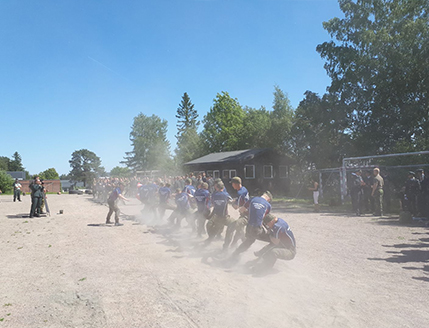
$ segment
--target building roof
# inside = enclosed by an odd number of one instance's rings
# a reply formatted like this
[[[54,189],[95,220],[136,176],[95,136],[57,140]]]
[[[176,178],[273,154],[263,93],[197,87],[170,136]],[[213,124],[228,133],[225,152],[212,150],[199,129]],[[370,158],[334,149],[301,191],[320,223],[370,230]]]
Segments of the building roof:
[[[10,175],[13,179],[24,180],[25,180],[26,176],[26,173],[23,171],[7,171],[6,173]]]
[[[252,149],[233,151],[214,153],[209,154],[186,163],[183,165],[191,165],[211,163],[216,163],[235,162],[240,161],[249,160],[265,152],[271,150],[267,148],[261,149]]]

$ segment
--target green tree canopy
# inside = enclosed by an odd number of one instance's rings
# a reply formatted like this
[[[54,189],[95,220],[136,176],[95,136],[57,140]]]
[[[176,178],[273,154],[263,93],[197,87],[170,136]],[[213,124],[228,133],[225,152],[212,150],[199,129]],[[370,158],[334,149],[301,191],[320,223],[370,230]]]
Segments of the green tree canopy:
[[[10,158],[9,158],[5,156],[0,156],[0,170],[7,171],[9,171],[10,163],[11,162]]]
[[[60,180],[70,180],[71,178],[70,174],[61,174],[59,177]]]
[[[22,160],[21,157],[18,152],[16,152],[12,155],[12,159],[9,164],[9,171],[24,171],[24,168],[22,164]]]
[[[271,113],[263,107],[259,109],[249,108],[251,107],[244,107],[245,116],[243,122],[243,129],[245,132],[245,137],[243,140],[243,149],[254,148],[266,148],[271,147],[272,143],[269,137],[269,133],[268,133],[271,129],[272,124],[271,117]]]
[[[200,137],[197,132],[197,128],[199,124],[198,118],[198,114],[187,93],[184,94],[178,108],[176,116],[177,120],[177,132],[176,136],[177,140],[177,147],[175,151],[176,155],[176,162],[179,167],[184,163],[196,158],[202,153],[201,149],[202,147]]]
[[[271,120],[271,126],[266,132],[269,142],[266,146],[272,148],[286,155],[291,148],[291,129],[294,115],[294,111],[287,96],[287,94],[276,85],[274,91],[273,110],[270,114]],[[260,133],[264,133],[264,131],[260,131]]]
[[[295,113],[295,117],[292,132],[293,148],[295,156],[304,166],[318,169],[332,167],[339,167],[342,159],[346,153],[352,151],[352,147],[350,143],[350,136],[347,132],[348,126],[347,114],[343,107],[335,102],[335,98],[326,95],[322,98],[312,92],[306,91],[304,100],[301,101]]]
[[[201,134],[202,139],[206,153],[228,151],[241,149],[245,146],[243,142],[243,130],[245,114],[237,99],[232,98],[227,92],[217,93],[213,105],[210,110],[205,116],[203,122],[204,128]]]
[[[113,168],[112,169],[110,172],[110,176],[113,177],[125,178],[131,176],[132,172],[129,168],[117,166]]]
[[[41,179],[48,180],[57,180],[60,178],[59,175],[55,169],[56,168],[50,168],[46,170],[38,174]]]
[[[172,163],[169,150],[170,146],[166,136],[167,132],[167,121],[162,119],[155,115],[149,117],[141,113],[133,119],[134,120],[130,137],[132,147],[132,151],[126,153],[125,160],[126,161],[120,162],[125,164],[131,169],[136,171],[155,170],[164,170],[171,167]]]
[[[83,182],[85,187],[89,183],[99,174],[104,172],[104,169],[101,165],[101,161],[99,157],[93,152],[86,149],[77,150],[72,153],[72,157],[69,162],[72,169],[70,172],[71,180],[75,181],[79,181]]]
[[[329,91],[348,107],[344,107],[351,119],[350,133],[359,154],[367,154],[391,152],[400,141],[409,144],[411,149],[420,144],[426,149],[429,145],[429,104],[428,100],[429,80],[429,2],[425,0],[404,1],[400,0],[339,0],[340,7],[344,14],[344,19],[334,18],[324,23],[324,27],[335,40],[318,45],[317,50],[326,61],[325,67],[332,81]]]
[[[4,194],[13,190],[13,188],[12,186],[14,182],[14,179],[8,174],[3,170],[0,170],[0,189]]]

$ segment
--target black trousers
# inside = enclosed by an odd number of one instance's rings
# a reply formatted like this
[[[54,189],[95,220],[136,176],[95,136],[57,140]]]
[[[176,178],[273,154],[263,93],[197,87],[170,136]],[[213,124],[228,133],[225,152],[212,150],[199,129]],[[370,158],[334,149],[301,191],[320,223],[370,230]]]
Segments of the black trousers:
[[[32,217],[36,215],[36,214],[40,214],[42,202],[42,197],[32,197],[32,203],[30,213],[30,217]]]

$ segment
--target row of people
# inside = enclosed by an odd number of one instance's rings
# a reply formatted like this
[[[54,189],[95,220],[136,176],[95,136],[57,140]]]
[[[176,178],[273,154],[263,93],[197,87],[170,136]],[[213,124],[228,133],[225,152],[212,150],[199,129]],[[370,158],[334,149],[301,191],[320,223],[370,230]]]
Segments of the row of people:
[[[154,216],[161,220],[164,216],[167,209],[173,210],[167,221],[178,229],[185,218],[192,230],[200,236],[207,233],[208,237],[203,244],[207,245],[220,236],[226,228],[225,236],[222,250],[225,254],[230,247],[236,245],[241,239],[241,243],[235,250],[229,258],[233,261],[237,260],[240,254],[248,249],[257,239],[268,242],[267,246],[254,254],[263,259],[260,266],[265,269],[273,266],[277,259],[292,260],[296,255],[296,245],[294,236],[289,226],[285,221],[270,214],[272,197],[268,190],[259,196],[250,198],[247,190],[242,184],[241,178],[235,176],[231,181],[233,189],[237,192],[237,197],[233,199],[226,190],[223,182],[219,179],[214,181],[214,192],[210,193],[208,183],[201,180],[195,188],[191,179],[187,178],[183,189],[176,188],[175,193],[172,192],[170,183],[166,183],[155,180],[139,186],[138,191],[139,200],[144,204],[143,214]],[[111,193],[109,197],[109,212],[106,220],[107,224],[111,223],[110,218],[115,211],[115,224],[119,224],[119,209],[115,203],[120,198],[126,201],[129,200],[122,195],[123,184]],[[228,212],[230,203],[240,214],[238,219],[234,219]],[[173,207],[170,201],[173,197],[175,202]]]
[[[378,216],[383,214],[383,199],[385,195],[385,179],[380,174],[380,169],[374,168],[372,177],[366,172],[365,176],[362,176],[362,170],[357,170],[352,173],[349,188],[353,209],[358,217],[365,208],[368,212],[369,205],[373,205],[374,209],[373,213]],[[420,169],[415,172],[409,170],[407,179],[400,190],[398,195],[401,202],[401,207],[402,211],[409,212],[412,217],[424,217],[429,218],[429,178],[424,176],[424,169]]]

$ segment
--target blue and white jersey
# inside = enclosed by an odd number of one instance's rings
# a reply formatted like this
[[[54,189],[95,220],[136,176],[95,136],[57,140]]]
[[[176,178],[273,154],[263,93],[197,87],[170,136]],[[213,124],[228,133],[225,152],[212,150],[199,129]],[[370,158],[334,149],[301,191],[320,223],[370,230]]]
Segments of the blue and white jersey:
[[[278,246],[281,246],[285,248],[294,249],[296,248],[296,243],[294,235],[287,222],[280,218],[278,218],[277,222],[276,222],[271,230],[270,235],[270,237],[272,237],[280,240],[280,245]]]
[[[176,206],[177,204],[177,209],[183,211],[188,210],[190,207],[189,201],[189,197],[187,193],[183,191],[184,192],[176,194],[175,198]]]
[[[210,194],[208,190],[200,188],[201,189],[196,190],[194,197],[197,205],[197,208],[198,212],[206,212],[210,207]]]
[[[159,200],[160,204],[166,204],[171,195],[171,191],[170,188],[163,186],[165,187],[161,187],[158,191],[159,196]]]
[[[156,194],[158,191],[158,185],[154,183],[152,183],[148,185],[149,187],[149,199],[153,199],[154,200],[156,196]]]
[[[228,202],[232,200],[231,196],[225,191],[215,191],[212,196],[211,202],[212,201],[214,215],[216,215],[222,217],[226,216],[228,213]]]
[[[257,227],[261,227],[262,225],[263,219],[265,215],[269,213],[271,209],[271,205],[270,204],[265,198],[259,197],[255,197],[245,203],[243,206],[249,210],[249,214],[248,225],[254,226]]]
[[[116,201],[119,196],[120,193],[121,195],[121,189],[118,187],[114,189],[110,195],[108,199],[110,200],[108,201]]]
[[[243,185],[237,192],[238,198],[237,197],[236,205],[239,207],[244,206],[245,203],[250,199],[248,191]]]
[[[185,192],[193,196],[195,195],[195,191],[196,191],[195,187],[192,185],[186,185],[183,190],[183,192]]]
[[[145,185],[140,186],[139,191],[139,197],[140,201],[143,201],[148,199],[150,192],[150,186],[147,184],[143,184]]]

